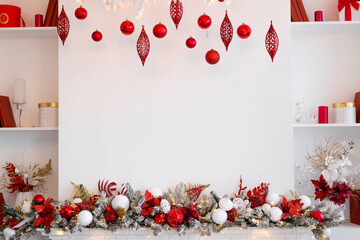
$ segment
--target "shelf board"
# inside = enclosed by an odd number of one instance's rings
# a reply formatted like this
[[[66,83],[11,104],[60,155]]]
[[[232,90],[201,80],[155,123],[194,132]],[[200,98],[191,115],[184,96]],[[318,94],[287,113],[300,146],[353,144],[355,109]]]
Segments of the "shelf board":
[[[14,28],[0,28],[0,39],[5,38],[53,38],[57,39],[57,28],[55,27],[18,27]]]
[[[360,33],[360,21],[327,21],[323,22],[292,22],[291,25],[291,30],[292,34],[303,33]]]
[[[341,128],[345,127],[350,128],[360,128],[360,124],[339,124],[331,123],[329,124],[293,124],[293,128]]]
[[[12,128],[0,128],[0,132],[9,131],[58,131],[58,128],[48,127],[50,128],[40,127],[23,127],[17,128],[19,127],[16,127]]]

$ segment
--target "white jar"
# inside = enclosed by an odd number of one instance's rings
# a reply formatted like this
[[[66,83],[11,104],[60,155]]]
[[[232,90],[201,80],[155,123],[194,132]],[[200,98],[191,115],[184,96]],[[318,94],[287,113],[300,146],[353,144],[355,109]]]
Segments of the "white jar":
[[[58,103],[56,102],[50,102],[48,103],[40,103],[38,104],[39,110],[39,123],[40,127],[58,127]]]
[[[334,123],[338,123],[355,124],[356,122],[356,110],[355,103],[353,102],[346,102],[344,103],[334,103],[333,105],[333,109]]]

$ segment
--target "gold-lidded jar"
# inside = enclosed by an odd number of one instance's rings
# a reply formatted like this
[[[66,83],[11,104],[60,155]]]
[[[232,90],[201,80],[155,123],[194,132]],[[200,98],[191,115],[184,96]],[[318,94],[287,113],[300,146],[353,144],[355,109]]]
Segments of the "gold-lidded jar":
[[[40,103],[38,104],[39,112],[39,126],[42,127],[58,127],[58,103],[56,102],[46,102],[44,103]]]
[[[339,103],[334,103],[333,105],[333,109],[334,123],[338,123],[355,124],[356,122],[356,106],[354,102],[343,102]]]

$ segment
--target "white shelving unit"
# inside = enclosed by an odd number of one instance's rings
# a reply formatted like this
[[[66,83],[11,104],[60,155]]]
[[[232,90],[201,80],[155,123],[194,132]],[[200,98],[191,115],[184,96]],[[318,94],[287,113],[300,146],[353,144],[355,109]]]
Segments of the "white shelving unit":
[[[0,28],[0,38],[35,38],[39,39],[46,38],[56,38],[57,36],[57,28],[55,27],[26,27],[22,28]]]
[[[41,127],[21,127],[19,128],[0,128],[0,132],[9,132],[16,131],[14,132],[29,131],[58,131],[58,128],[54,128],[50,127],[49,128]]]
[[[331,123],[327,124],[294,124],[293,127],[296,128],[356,128],[360,129],[360,124],[338,124]]]
[[[326,21],[322,22],[292,22],[291,25],[291,30],[292,34],[314,33],[360,33],[360,21],[343,22],[339,21]]]

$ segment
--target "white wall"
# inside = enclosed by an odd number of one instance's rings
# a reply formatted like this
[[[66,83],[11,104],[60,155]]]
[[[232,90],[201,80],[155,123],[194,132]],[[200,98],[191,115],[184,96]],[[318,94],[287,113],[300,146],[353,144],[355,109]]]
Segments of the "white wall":
[[[71,181],[95,187],[98,179],[107,178],[121,182],[130,182],[135,188],[143,190],[157,186],[165,190],[181,181],[212,184],[212,188],[220,193],[231,193],[236,190],[240,174],[244,179],[244,183],[252,187],[263,181],[270,182],[274,191],[281,193],[293,186],[293,144],[291,119],[290,54],[290,29],[289,2],[284,0],[234,1],[227,8],[223,3],[210,8],[202,1],[184,1],[184,15],[177,32],[169,16],[169,7],[164,1],[157,10],[151,1],[146,6],[144,16],[139,20],[134,20],[135,9],[125,11],[109,12],[104,9],[101,1],[86,1],[84,6],[89,14],[85,21],[77,21],[72,13],[78,6],[74,0],[64,0],[59,3],[64,4],[71,23],[70,36],[59,52],[60,131],[59,140],[59,195],[61,199],[72,197]],[[251,39],[241,40],[235,35],[227,53],[219,37],[219,28],[224,16],[226,8],[235,29],[244,21],[253,28]],[[280,37],[280,47],[273,64],[265,49],[264,40],[270,24],[271,19]],[[135,44],[144,23],[151,42],[150,54],[144,68],[137,54]],[[208,65],[204,59],[205,52],[213,47],[221,53],[221,61],[215,66]],[[136,26],[135,34],[125,37],[119,30],[119,25],[126,18],[133,20]],[[212,17],[213,25],[209,31],[199,29],[196,20],[204,11]],[[168,27],[168,34],[165,39],[159,40],[152,35],[152,27],[160,21]],[[198,45],[193,51],[186,48],[184,42],[191,34],[197,39]],[[104,37],[101,43],[94,43],[90,37],[95,28],[103,32]]]
[[[338,21],[339,19],[339,14],[337,6],[338,6],[338,0],[303,0],[304,7],[306,11],[309,18],[309,21],[314,21],[314,12],[318,10],[324,11],[323,12],[323,20],[326,21]]]

